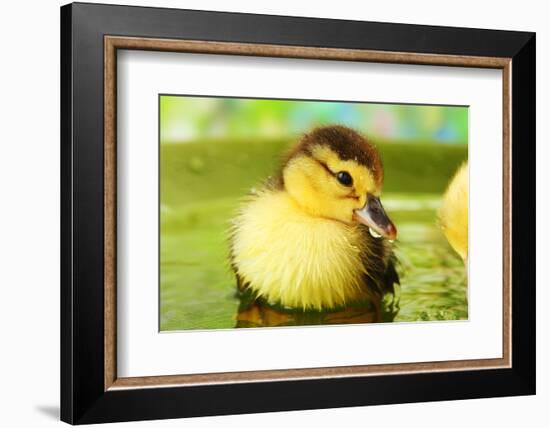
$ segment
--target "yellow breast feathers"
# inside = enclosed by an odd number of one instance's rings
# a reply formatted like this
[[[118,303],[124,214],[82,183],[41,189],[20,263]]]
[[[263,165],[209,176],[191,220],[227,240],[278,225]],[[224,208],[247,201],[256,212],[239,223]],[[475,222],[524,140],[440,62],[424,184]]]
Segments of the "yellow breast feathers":
[[[319,310],[336,307],[364,297],[366,292],[362,286],[362,277],[366,273],[361,258],[361,252],[365,250],[362,246],[361,234],[357,227],[337,221],[309,215],[300,210],[286,192],[265,190],[244,205],[233,223],[232,247],[233,263],[239,276],[259,296],[274,304],[281,304],[288,307]]]

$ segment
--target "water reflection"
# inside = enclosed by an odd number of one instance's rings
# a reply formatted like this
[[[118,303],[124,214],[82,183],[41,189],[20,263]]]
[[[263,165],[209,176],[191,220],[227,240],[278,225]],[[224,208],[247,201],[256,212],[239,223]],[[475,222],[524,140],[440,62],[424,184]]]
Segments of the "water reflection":
[[[263,327],[294,326],[369,323],[393,321],[398,311],[398,299],[390,298],[391,304],[389,305],[379,299],[363,302],[332,310],[317,311],[288,308],[269,304],[261,299],[257,299],[245,292],[238,295],[240,302],[235,318],[236,322],[235,327],[240,328]]]

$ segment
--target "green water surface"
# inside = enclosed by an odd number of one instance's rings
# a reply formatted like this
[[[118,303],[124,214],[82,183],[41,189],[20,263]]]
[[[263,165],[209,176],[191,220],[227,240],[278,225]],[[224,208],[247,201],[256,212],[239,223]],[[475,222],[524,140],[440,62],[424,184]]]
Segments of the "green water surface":
[[[235,142],[203,141],[195,143],[161,145],[160,220],[160,330],[230,328],[235,326],[234,318],[239,302],[235,295],[235,281],[227,260],[227,227],[241,197],[275,171],[288,141]],[[385,182],[382,200],[386,210],[398,228],[399,237],[394,246],[399,262],[398,270],[401,278],[400,310],[395,321],[452,320],[467,319],[467,291],[465,270],[462,262],[449,246],[438,227],[436,214],[442,193],[453,172],[467,156],[467,146],[386,143],[379,145],[385,167]]]

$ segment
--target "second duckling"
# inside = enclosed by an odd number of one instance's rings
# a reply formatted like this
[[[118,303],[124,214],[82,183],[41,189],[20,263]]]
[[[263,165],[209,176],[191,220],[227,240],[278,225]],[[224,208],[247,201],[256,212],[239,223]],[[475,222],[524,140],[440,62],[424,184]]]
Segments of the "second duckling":
[[[443,202],[439,212],[440,222],[446,237],[451,246],[466,264],[468,253],[468,164],[464,163],[457,171],[451,180],[445,193],[443,198]]]

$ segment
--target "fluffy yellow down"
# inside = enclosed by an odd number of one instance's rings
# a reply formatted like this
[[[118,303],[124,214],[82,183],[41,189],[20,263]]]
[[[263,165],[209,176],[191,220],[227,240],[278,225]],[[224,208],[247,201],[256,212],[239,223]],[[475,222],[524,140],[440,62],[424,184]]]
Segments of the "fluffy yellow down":
[[[266,190],[242,207],[240,214],[234,220],[233,260],[239,274],[257,294],[273,304],[277,303],[288,307],[319,310],[343,305],[347,302],[366,297],[360,283],[362,275],[365,271],[360,257],[361,247],[360,233],[356,226],[350,225],[337,221],[309,215],[299,208],[291,197],[283,191],[270,191]]]
[[[448,241],[454,250],[461,256],[463,260],[466,260],[468,255],[468,164],[464,163],[459,169],[451,181],[443,198],[443,202],[439,214],[444,233]]]

